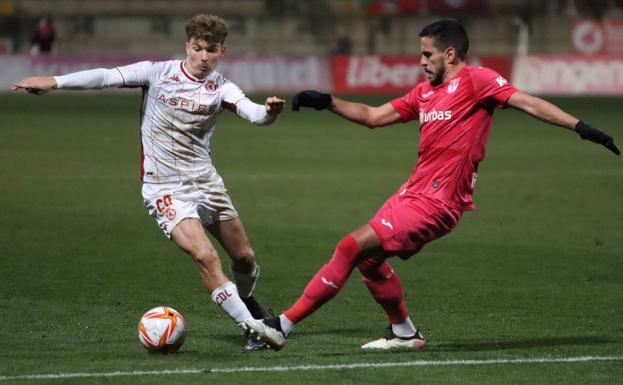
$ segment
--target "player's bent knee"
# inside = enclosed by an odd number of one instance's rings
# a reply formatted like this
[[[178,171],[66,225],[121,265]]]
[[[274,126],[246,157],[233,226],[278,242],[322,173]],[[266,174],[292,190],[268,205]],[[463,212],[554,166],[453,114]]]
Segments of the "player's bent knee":
[[[220,259],[216,251],[212,250],[202,250],[193,255],[193,257],[203,275],[221,274],[221,266]]]
[[[254,251],[251,247],[243,247],[236,255],[232,256],[232,259],[238,263],[240,263],[252,265],[255,261],[256,259]]]
[[[355,239],[352,235],[348,234],[339,241],[336,247],[336,252],[340,252],[342,254],[349,256],[357,255],[360,251],[360,248]]]
[[[359,263],[357,266],[361,274],[364,281],[368,280],[373,281],[381,281],[386,280],[391,278],[394,273],[394,271],[386,260],[371,257]]]

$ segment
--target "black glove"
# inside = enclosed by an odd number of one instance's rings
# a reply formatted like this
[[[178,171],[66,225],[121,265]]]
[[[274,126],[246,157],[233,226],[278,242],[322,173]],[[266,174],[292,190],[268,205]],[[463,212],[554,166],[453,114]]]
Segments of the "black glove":
[[[306,90],[298,93],[293,97],[292,102],[292,111],[298,111],[302,107],[312,107],[317,110],[322,110],[327,108],[331,106],[332,102],[332,98],[330,94],[321,93],[313,90]]]
[[[600,144],[604,146],[617,155],[620,155],[620,151],[615,145],[612,137],[598,129],[580,120],[575,126],[575,130],[579,135],[582,139],[591,141]]]

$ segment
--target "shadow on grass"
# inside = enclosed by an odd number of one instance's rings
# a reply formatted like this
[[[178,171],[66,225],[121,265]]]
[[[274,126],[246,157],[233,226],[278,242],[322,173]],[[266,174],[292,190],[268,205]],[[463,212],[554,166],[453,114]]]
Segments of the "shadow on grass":
[[[610,337],[604,336],[558,336],[554,337],[546,337],[522,338],[503,340],[473,340],[442,342],[437,343],[433,342],[427,345],[427,351],[443,352],[464,351],[468,352],[472,351],[486,351],[501,350],[524,349],[566,346],[589,346],[607,344],[623,344],[623,338]]]
[[[561,347],[609,345],[623,345],[623,338],[610,336],[552,336],[548,337],[516,338],[489,340],[475,339],[456,341],[448,341],[440,342],[430,341],[423,353],[458,352],[479,352],[513,350],[524,350]],[[337,341],[341,337],[357,337],[362,335],[362,330],[357,328],[342,328],[333,330],[315,331],[302,331],[291,337],[297,340],[308,340],[313,344],[320,344],[320,340],[334,335]],[[372,353],[380,353],[387,354],[388,352],[365,351],[360,349],[353,349],[352,342],[336,343],[324,352],[315,352],[314,354],[321,357],[342,356],[346,354],[350,356],[365,355]],[[233,335],[215,337],[224,342],[241,346],[241,353],[245,337]],[[285,351],[280,352],[280,356],[288,355],[294,358],[303,353],[297,350],[284,355]],[[390,353],[403,353],[408,350],[399,349]]]

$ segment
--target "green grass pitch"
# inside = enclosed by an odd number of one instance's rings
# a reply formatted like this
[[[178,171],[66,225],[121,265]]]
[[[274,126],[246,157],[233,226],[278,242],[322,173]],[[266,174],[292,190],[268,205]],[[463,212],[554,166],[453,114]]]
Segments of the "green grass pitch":
[[[167,240],[143,207],[138,176],[139,148],[138,109],[140,96],[133,91],[117,94],[67,93],[38,97],[22,94],[2,94],[0,120],[0,313],[0,384],[163,384],[167,383],[254,384],[457,384],[615,384],[623,377],[623,361],[525,363],[352,368],[330,369],[327,365],[425,361],[510,360],[596,356],[623,356],[623,159],[596,145],[514,111],[497,111],[485,160],[481,164],[475,198],[477,210],[466,215],[452,234],[427,246],[420,254],[406,262],[392,261],[402,279],[411,316],[428,337],[427,351],[371,353],[360,351],[360,344],[381,336],[387,321],[356,274],[337,298],[298,326],[283,351],[243,352],[243,338],[230,320],[211,302],[189,257]],[[342,236],[365,222],[408,175],[417,158],[418,128],[417,122],[369,131],[326,112],[286,112],[273,127],[254,127],[224,111],[213,139],[213,158],[243,219],[263,270],[256,295],[277,313],[292,304]],[[169,356],[148,354],[137,341],[136,326],[143,311],[164,304],[182,311],[188,322],[188,337],[181,351]],[[623,149],[620,99],[554,99],[567,110],[609,132]],[[320,365],[310,371],[159,374],[133,376],[35,379],[14,376],[61,373],[100,373],[248,367],[293,367],[303,365]],[[377,105],[390,98],[356,98]]]

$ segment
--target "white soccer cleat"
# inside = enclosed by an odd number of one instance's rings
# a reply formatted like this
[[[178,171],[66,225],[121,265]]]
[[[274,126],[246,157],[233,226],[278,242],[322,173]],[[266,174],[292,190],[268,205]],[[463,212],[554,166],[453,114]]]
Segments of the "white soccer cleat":
[[[243,322],[245,329],[241,326],[245,332],[249,337],[256,337],[270,346],[273,350],[278,351],[285,345],[286,337],[281,329],[278,318],[272,318],[261,320],[251,318]]]
[[[244,347],[244,350],[249,352],[270,349],[270,346],[259,339],[260,338],[254,337],[248,337],[247,342]]]
[[[368,343],[361,346],[362,349],[371,350],[382,350],[405,349],[421,350],[425,347],[426,343],[424,336],[420,333],[419,328],[413,336],[406,338],[397,337],[394,333],[389,325],[387,335],[380,339]]]

